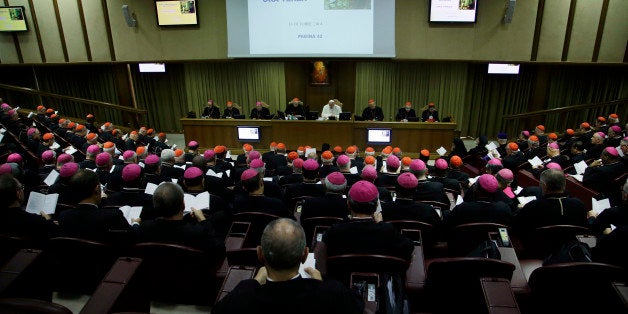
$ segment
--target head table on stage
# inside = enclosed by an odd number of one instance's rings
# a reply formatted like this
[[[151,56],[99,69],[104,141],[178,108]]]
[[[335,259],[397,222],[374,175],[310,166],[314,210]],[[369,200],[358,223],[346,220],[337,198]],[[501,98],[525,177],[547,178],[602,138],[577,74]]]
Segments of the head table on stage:
[[[323,143],[345,147],[356,144],[362,152],[367,146],[371,146],[377,151],[388,145],[400,147],[406,156],[417,157],[421,149],[429,149],[433,156],[437,156],[436,151],[441,146],[449,151],[454,137],[458,136],[455,123],[436,122],[432,123],[416,122],[344,121],[283,120],[216,119],[196,119],[182,118],[181,123],[183,127],[186,143],[191,140],[199,142],[201,148],[212,148],[216,145],[225,145],[234,153],[239,152],[246,141],[238,141],[238,126],[255,126],[260,128],[260,141],[251,143],[259,150],[267,150],[271,142],[283,142],[289,150],[294,150],[299,146],[308,146],[320,148]],[[391,144],[377,144],[367,143],[367,132],[369,128],[391,129]]]

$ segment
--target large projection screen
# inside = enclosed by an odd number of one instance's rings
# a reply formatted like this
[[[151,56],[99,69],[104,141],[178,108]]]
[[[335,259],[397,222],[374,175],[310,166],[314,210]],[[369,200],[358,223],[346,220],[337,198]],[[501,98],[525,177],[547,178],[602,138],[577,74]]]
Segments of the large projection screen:
[[[370,58],[375,57],[390,58],[395,56],[395,0],[360,0],[226,0],[228,36],[228,58],[317,57],[361,57]]]

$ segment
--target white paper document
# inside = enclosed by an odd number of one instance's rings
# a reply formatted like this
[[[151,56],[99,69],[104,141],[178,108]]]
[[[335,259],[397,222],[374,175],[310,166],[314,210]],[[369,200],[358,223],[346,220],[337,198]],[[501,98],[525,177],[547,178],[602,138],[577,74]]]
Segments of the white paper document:
[[[520,196],[522,197],[517,197],[517,199],[521,205],[524,205],[534,200],[536,200],[536,196]]]
[[[310,267],[315,268],[316,261],[315,258],[314,253],[308,253],[308,256],[305,262],[300,265],[299,270],[299,274],[300,274],[302,278],[311,278],[311,277],[306,271],[305,273],[305,268]]]
[[[489,151],[487,156],[491,159],[498,158],[502,157],[501,156],[501,154],[495,149],[490,151]]]
[[[517,195],[524,189],[520,186],[518,186],[517,189],[514,190],[514,194]]]
[[[601,200],[597,200],[594,198],[592,198],[592,211],[599,215],[601,213],[606,209],[610,208],[611,207],[609,199],[607,198]]]
[[[497,148],[497,144],[496,146],[495,142],[490,142],[484,147],[489,151],[496,150]]]
[[[207,170],[206,175],[212,176],[218,178],[222,179],[223,175],[222,173],[217,173],[212,170],[213,169],[208,169],[208,172]]]
[[[462,204],[464,202],[462,196],[460,195],[458,195],[456,201],[456,203],[454,204],[458,205]]]
[[[193,207],[200,210],[209,209],[210,200],[210,196],[209,192],[204,192],[195,196],[190,194],[185,194],[184,196],[185,208],[184,212],[191,212]]]
[[[583,175],[581,174],[578,174],[574,175],[569,175],[574,178],[580,182],[584,181],[583,180]]]
[[[353,167],[352,166],[349,170],[351,174],[357,174],[358,172],[358,170],[356,166]]]
[[[305,155],[306,157],[309,156],[310,153],[315,153],[316,155],[316,148],[307,148],[305,152]]]
[[[617,147],[616,148],[616,149],[620,157],[624,157],[624,154],[622,150],[621,149],[621,145]]]
[[[66,154],[72,155],[78,151],[77,149],[72,146],[68,146],[65,151]]]
[[[45,184],[49,186],[52,186],[57,180],[59,176],[59,173],[55,170],[53,168],[49,174],[44,181]]]
[[[4,134],[0,134],[0,143],[1,143],[4,137]]]
[[[30,192],[29,199],[26,207],[26,211],[30,213],[39,215],[42,211],[47,214],[54,214],[55,212],[59,194],[56,193],[52,194],[44,194],[36,192]]]
[[[588,166],[584,160],[583,160],[575,164],[574,165],[574,169],[575,169],[577,174],[584,174],[585,171]]]
[[[60,147],[59,143],[55,142],[50,146],[50,149],[55,150],[59,148]]]
[[[471,178],[469,178],[469,186],[473,185],[479,178],[479,176]]]
[[[148,182],[146,186],[145,191],[146,194],[153,195],[155,191],[158,186],[158,185]]]
[[[173,144],[171,148],[173,150],[175,150],[177,146],[176,144]]]
[[[447,152],[447,150],[443,147],[441,145],[441,147],[436,150],[436,151],[440,156],[444,156]]]
[[[543,161],[537,156],[533,157],[535,158],[529,159],[528,160],[528,161],[533,168],[540,167],[538,166],[543,166]]]
[[[232,156],[230,150],[228,150],[225,157],[227,159],[231,159]]]
[[[127,205],[128,206],[123,206],[119,208],[119,209],[127,220],[129,224],[133,224],[133,219],[138,219],[140,216],[142,210],[142,206],[136,206],[132,207]]]
[[[174,167],[179,168],[185,170],[187,166],[188,165],[173,165]]]

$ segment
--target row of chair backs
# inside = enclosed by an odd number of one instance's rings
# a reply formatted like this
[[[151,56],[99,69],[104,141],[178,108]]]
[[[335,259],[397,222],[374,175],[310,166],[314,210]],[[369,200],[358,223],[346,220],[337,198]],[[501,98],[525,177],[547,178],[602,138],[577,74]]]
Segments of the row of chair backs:
[[[218,267],[207,253],[197,249],[175,244],[157,243],[139,243],[132,249],[133,255],[142,259],[139,276],[144,292],[153,300],[175,303],[209,305],[215,297],[218,285],[215,275]]]
[[[326,258],[327,271],[327,275],[343,283],[348,286],[351,279],[351,273],[359,272],[362,273],[384,273],[398,275],[405,279],[405,273],[409,265],[407,261],[401,258],[392,256],[367,254],[344,254],[342,255],[330,256]]]
[[[582,313],[625,313],[628,308],[618,296],[613,287],[614,282],[626,283],[626,273],[624,269],[611,265],[599,263],[593,263],[573,262],[543,266],[534,270],[529,279],[529,284],[536,309],[543,312]]]
[[[451,313],[455,312],[464,313],[479,313],[486,312],[487,306],[482,288],[481,278],[498,278],[510,280],[515,269],[513,264],[499,260],[483,258],[469,257],[458,257],[456,258],[440,258],[432,260],[427,267],[427,272],[426,291],[431,302],[433,312]]]
[[[66,237],[57,237],[49,240],[48,247],[46,251],[50,266],[53,286],[55,291],[71,292],[85,294],[91,294],[95,289],[107,273],[120,254],[120,252],[110,245],[90,240]]]

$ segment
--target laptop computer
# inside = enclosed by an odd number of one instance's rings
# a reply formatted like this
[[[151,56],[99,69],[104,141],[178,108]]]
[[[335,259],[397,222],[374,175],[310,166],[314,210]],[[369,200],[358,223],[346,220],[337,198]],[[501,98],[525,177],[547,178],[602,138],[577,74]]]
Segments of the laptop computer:
[[[417,117],[408,117],[407,120],[409,122],[416,122],[420,121],[419,119],[421,118]]]
[[[363,117],[359,115],[354,115],[354,120],[357,121],[365,121],[364,117]]]
[[[351,118],[352,113],[350,112],[341,112],[339,115],[339,120],[343,121],[347,121],[352,119]]]
[[[233,115],[233,118],[236,119],[245,119],[245,115],[243,114],[239,114],[237,115]]]

